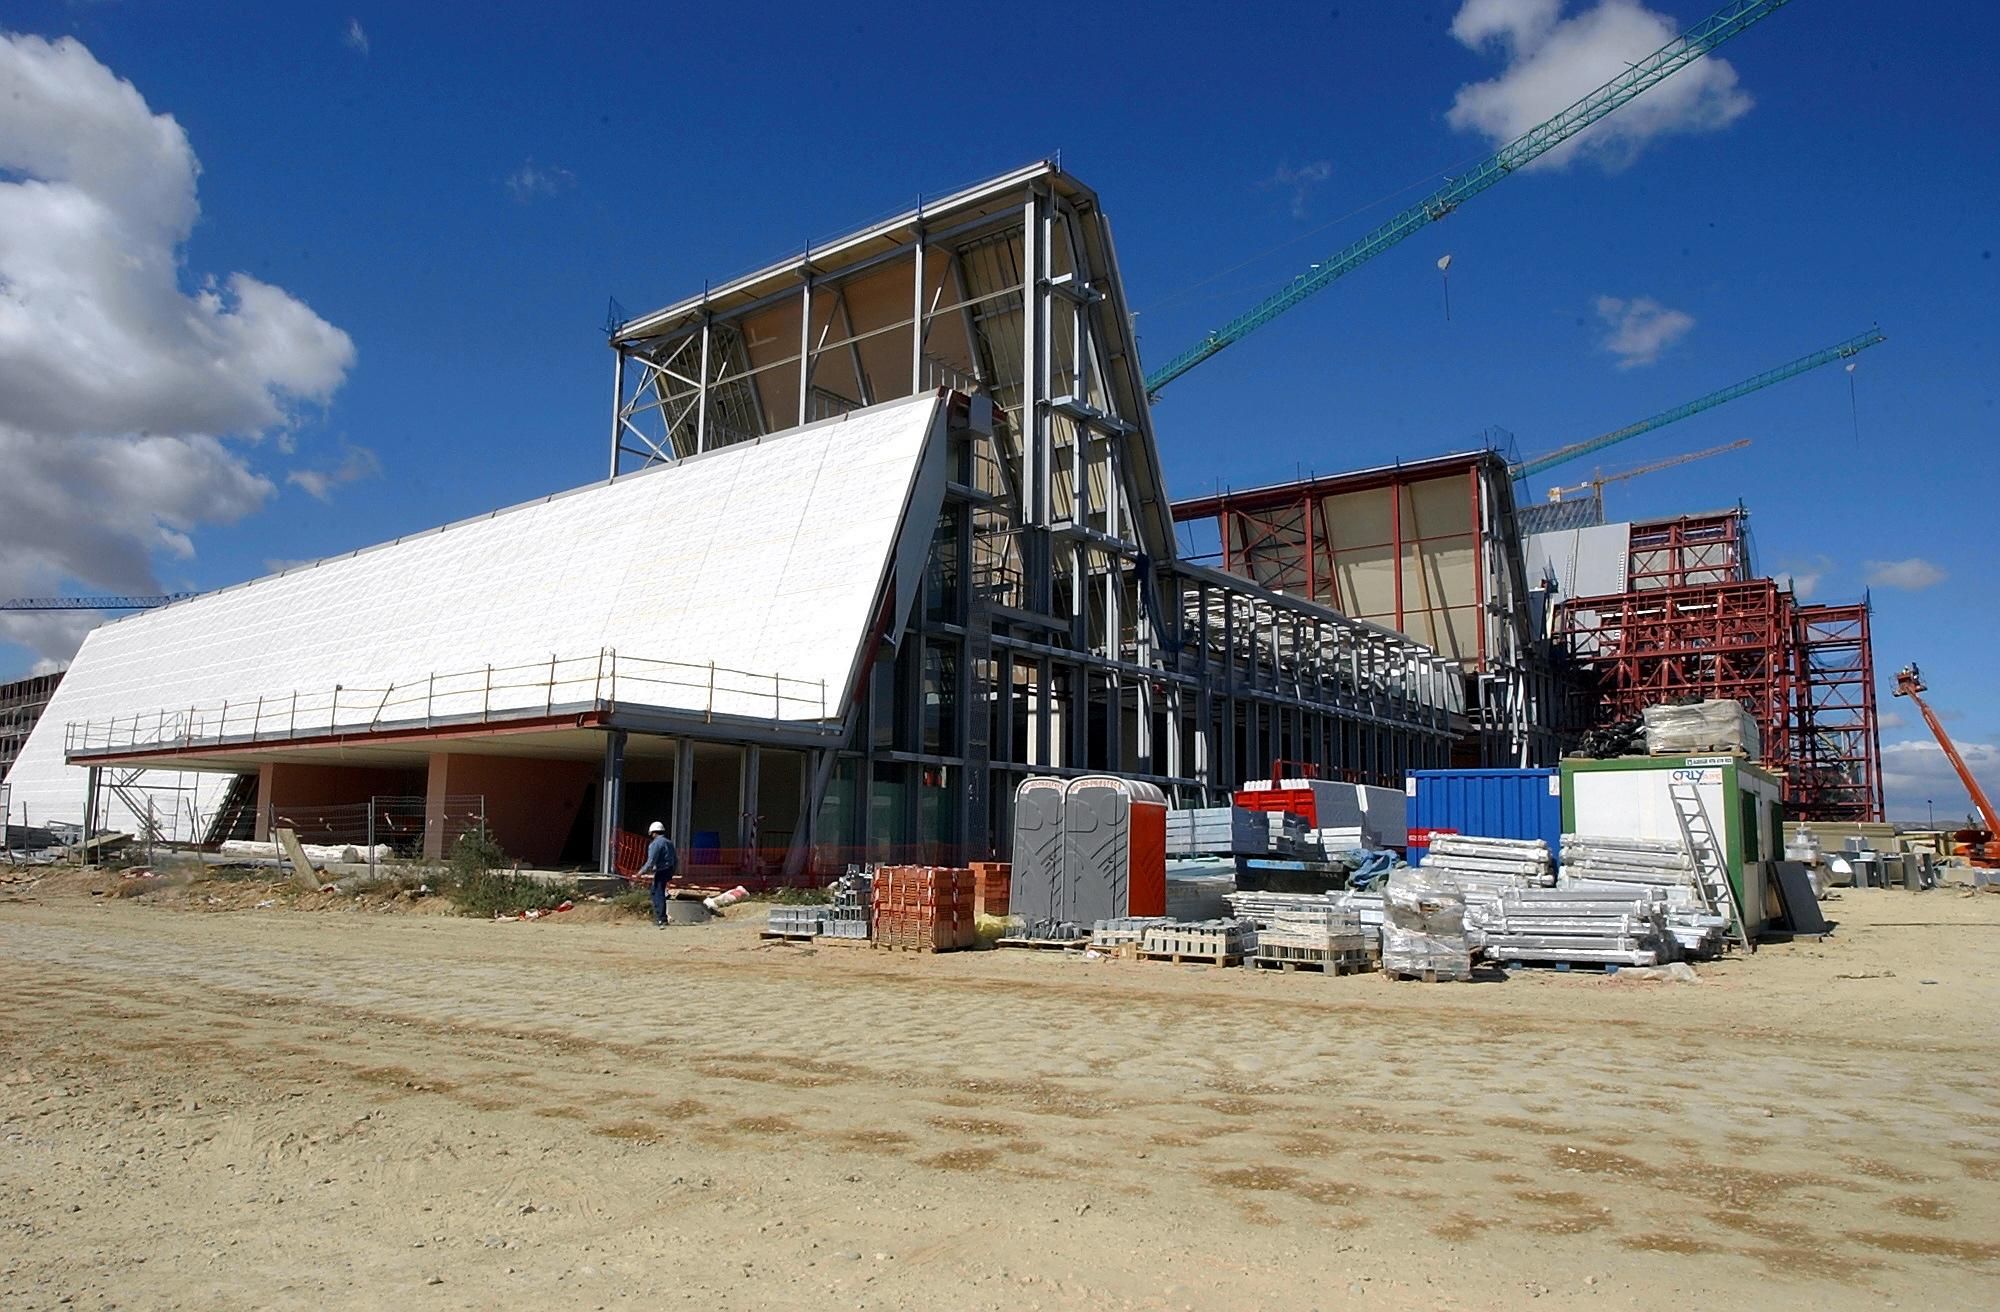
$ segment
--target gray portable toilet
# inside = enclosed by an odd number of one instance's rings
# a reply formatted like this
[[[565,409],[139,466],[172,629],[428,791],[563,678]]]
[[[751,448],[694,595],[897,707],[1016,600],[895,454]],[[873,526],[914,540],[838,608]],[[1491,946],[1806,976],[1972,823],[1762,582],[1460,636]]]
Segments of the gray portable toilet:
[[[1063,891],[1065,786],[1061,779],[1031,776],[1018,785],[1014,805],[1014,832],[1009,894],[1009,914],[1024,918],[1028,923],[1071,918],[1059,906],[1066,899]]]
[[[1063,896],[1058,902],[1060,918],[1086,927],[1101,919],[1164,914],[1165,803],[1164,793],[1150,783],[1109,776],[1085,776],[1070,781],[1064,792]]]

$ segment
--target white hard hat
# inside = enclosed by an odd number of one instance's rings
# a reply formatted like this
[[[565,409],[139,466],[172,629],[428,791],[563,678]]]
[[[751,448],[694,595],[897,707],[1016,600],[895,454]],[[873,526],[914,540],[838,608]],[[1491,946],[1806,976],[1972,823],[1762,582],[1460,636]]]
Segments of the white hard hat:
[[[649,834],[663,833],[665,828],[663,823],[656,820],[649,825],[648,830]]]

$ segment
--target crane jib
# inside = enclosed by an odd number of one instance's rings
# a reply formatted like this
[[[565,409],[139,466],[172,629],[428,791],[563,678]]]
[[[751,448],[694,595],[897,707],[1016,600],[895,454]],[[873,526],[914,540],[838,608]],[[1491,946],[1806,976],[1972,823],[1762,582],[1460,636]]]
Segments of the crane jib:
[[[1246,312],[1146,377],[1146,391],[1155,399],[1164,386],[1426,225],[1443,218],[1467,199],[1550,150],[1782,7],[1790,0],[1737,0],[1507,145],[1463,177],[1444,186],[1274,296]]]

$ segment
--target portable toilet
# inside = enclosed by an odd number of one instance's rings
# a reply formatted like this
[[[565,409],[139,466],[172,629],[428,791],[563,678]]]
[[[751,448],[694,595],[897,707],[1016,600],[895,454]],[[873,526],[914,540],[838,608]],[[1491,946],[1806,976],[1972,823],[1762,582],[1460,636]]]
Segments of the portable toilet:
[[[1018,785],[1015,798],[1009,912],[1031,923],[1063,918],[1058,903],[1063,900],[1064,822],[1064,780],[1030,776]]]
[[[1149,783],[1110,776],[1085,776],[1069,781],[1063,795],[1063,870],[1056,918],[1087,926],[1100,919],[1165,915],[1165,869],[1166,799],[1160,789]]]

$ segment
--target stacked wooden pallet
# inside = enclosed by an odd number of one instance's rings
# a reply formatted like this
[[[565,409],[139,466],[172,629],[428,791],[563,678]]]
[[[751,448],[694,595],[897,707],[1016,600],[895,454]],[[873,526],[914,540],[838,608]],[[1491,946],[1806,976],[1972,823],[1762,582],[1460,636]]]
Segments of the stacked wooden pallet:
[[[872,890],[872,939],[878,946],[923,951],[945,951],[972,947],[976,942],[973,875],[971,869],[922,866],[887,866],[877,869]]]
[[[1302,968],[1322,970],[1331,975],[1373,968],[1373,955],[1369,949],[1369,941],[1352,912],[1333,904],[1322,908],[1282,910],[1270,914],[1267,921],[1259,923],[1254,954],[1249,959],[1253,965],[1290,971]]]
[[[1237,965],[1257,947],[1257,932],[1252,922],[1239,920],[1216,920],[1203,922],[1167,922],[1147,927],[1143,932],[1138,955],[1143,958],[1170,961],[1175,963],[1194,962],[1222,965]]]

